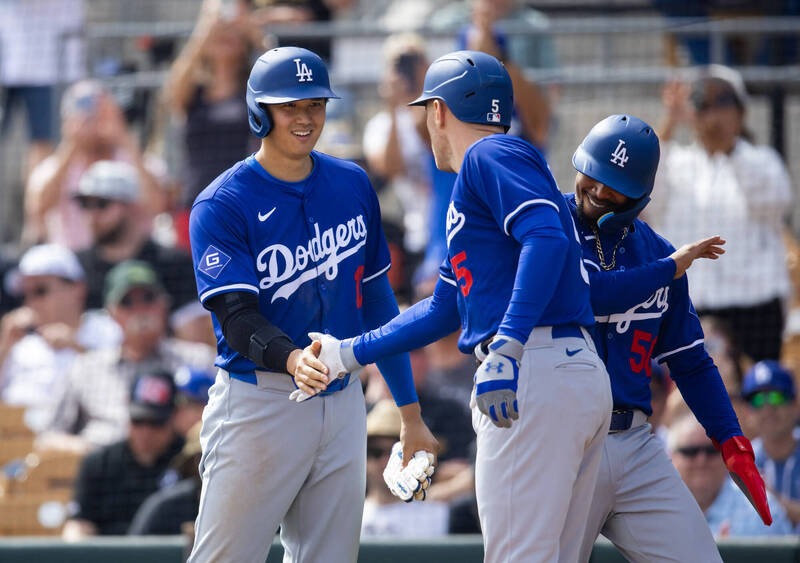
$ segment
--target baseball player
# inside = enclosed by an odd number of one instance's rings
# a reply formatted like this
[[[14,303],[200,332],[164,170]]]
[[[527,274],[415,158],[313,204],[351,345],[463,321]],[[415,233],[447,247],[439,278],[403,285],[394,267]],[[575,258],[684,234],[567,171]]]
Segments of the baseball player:
[[[667,364],[681,394],[716,445],[735,481],[749,498],[766,524],[772,523],[763,481],[756,468],[751,444],[742,432],[717,368],[705,350],[702,330],[690,299],[685,272],[695,258],[717,258],[722,252],[723,239],[714,236],[676,250],[637,216],[648,203],[659,159],[659,141],[651,126],[630,115],[613,115],[596,124],[575,152],[572,161],[577,172],[575,193],[565,196],[578,227],[585,263],[590,273],[592,306],[595,314],[595,343],[611,377],[614,409],[580,556],[571,560],[588,561],[597,535],[602,532],[632,562],[678,561],[722,561],[703,514],[670,461],[661,442],[652,434],[646,418],[652,413],[650,388],[651,358]]]
[[[362,168],[313,150],[324,125],[327,99],[338,97],[331,91],[327,69],[319,56],[301,47],[280,47],[266,52],[255,62],[249,77],[246,94],[251,132],[262,140],[259,151],[222,173],[197,198],[190,214],[190,238],[200,301],[212,312],[218,342],[217,375],[203,416],[201,474],[203,483],[191,562],[265,562],[275,531],[280,526],[286,562],[351,563],[357,559],[365,486],[366,443],[365,402],[357,375],[348,374],[329,382],[325,366],[317,357],[320,344],[311,344],[307,332],[316,331],[342,338],[358,334],[393,317],[399,311],[385,273],[391,267],[375,192]],[[378,364],[401,411],[406,459],[418,450],[436,451],[437,443],[421,418],[407,355],[394,355]],[[287,399],[295,389],[319,395],[301,404]]]
[[[479,359],[472,399],[473,425],[477,434],[476,493],[487,562],[558,561],[564,547],[582,537],[612,407],[608,376],[587,329],[594,323],[589,300],[588,274],[583,267],[575,224],[542,155],[527,142],[507,134],[512,108],[512,86],[507,71],[496,58],[478,51],[456,51],[433,61],[426,74],[423,93],[413,104],[424,105],[437,168],[458,172],[449,206],[446,224],[448,254],[432,296],[412,306],[388,324],[365,335],[340,342],[323,336],[323,351],[337,350],[340,364],[332,373],[353,369],[385,355],[422,346],[461,327],[459,349],[466,354],[476,350]]]

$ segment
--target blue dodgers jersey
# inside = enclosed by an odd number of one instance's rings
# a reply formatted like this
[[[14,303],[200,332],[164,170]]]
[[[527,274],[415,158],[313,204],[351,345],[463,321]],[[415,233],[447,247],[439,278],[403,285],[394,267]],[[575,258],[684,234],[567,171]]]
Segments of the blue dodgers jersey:
[[[389,250],[383,233],[377,197],[364,171],[358,165],[313,151],[314,171],[304,180],[294,184],[271,177],[252,155],[222,174],[196,198],[190,217],[190,236],[198,292],[201,303],[223,292],[242,291],[258,294],[260,313],[282,330],[300,347],[310,343],[307,333],[311,331],[327,332],[340,339],[364,333],[362,285],[386,272],[390,266]],[[218,346],[217,365],[229,371],[250,373],[256,364],[229,348],[216,317],[212,315]]]
[[[522,139],[508,135],[499,134],[486,137],[473,144],[467,151],[454,186],[447,214],[446,226],[448,258],[440,270],[440,278],[458,287],[458,305],[462,323],[462,332],[458,345],[462,352],[471,354],[475,345],[496,333],[510,302],[522,245],[510,235],[512,222],[533,206],[545,205],[557,212],[570,244],[563,268],[557,272],[550,264],[541,264],[541,275],[556,276],[558,280],[555,291],[538,322],[539,326],[573,324],[591,327],[593,319],[589,298],[588,274],[583,267],[577,233],[572,217],[546,162],[538,150]]]
[[[669,362],[671,357],[704,344],[702,328],[689,298],[687,278],[683,276],[658,289],[643,301],[624,309],[595,317],[594,334],[599,356],[604,360],[610,376],[614,408],[637,408],[648,414],[652,413],[650,383],[652,372],[651,360]],[[620,271],[652,263],[673,253],[675,248],[643,221],[636,218],[627,236],[617,250],[615,270]],[[585,264],[590,270],[601,271],[596,249],[595,234],[584,224],[577,220]],[[618,241],[621,233],[610,235],[602,234],[601,239],[607,262],[611,260],[610,251]],[[617,295],[593,295],[593,302],[619,301]],[[568,194],[566,198],[575,217],[578,217],[574,194]]]

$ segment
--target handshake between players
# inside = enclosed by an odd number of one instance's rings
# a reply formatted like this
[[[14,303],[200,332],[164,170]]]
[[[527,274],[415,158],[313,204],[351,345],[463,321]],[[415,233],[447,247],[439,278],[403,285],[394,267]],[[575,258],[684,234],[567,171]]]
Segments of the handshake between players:
[[[435,451],[439,445],[425,426],[408,431],[409,420],[419,420],[419,418],[402,416],[403,409],[419,409],[418,402],[400,408],[402,421],[401,440],[394,444],[388,463],[383,473],[384,481],[391,492],[403,501],[425,500],[436,465]],[[327,334],[312,332],[308,334],[313,342],[303,350],[294,373],[294,378],[298,388],[290,394],[289,399],[299,403],[309,399],[326,389],[330,383],[346,374],[352,374],[364,367],[355,358],[349,340],[341,341]]]

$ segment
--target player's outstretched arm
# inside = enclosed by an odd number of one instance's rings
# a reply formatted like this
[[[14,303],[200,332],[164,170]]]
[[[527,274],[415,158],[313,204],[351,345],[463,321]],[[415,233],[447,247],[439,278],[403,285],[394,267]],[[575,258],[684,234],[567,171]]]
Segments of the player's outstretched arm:
[[[723,246],[726,241],[717,235],[684,245],[665,258],[623,270],[601,271],[589,271],[592,309],[596,315],[607,315],[631,308],[641,303],[660,288],[683,276],[695,259],[701,258],[716,259],[725,252]]]
[[[721,247],[727,242],[719,236],[711,236],[682,246],[669,256],[675,262],[676,268],[674,279],[677,279],[683,276],[694,260],[701,258],[716,260],[720,255],[725,253],[725,249]]]

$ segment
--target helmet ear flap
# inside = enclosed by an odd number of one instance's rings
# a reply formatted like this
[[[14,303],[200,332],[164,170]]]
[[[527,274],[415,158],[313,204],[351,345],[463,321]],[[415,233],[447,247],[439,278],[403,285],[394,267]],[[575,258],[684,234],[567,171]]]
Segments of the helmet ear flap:
[[[262,104],[256,104],[256,110],[248,104],[248,120],[251,131],[257,138],[263,138],[267,136],[272,127],[271,119],[267,108]]]

